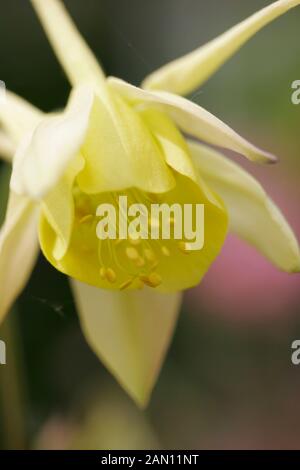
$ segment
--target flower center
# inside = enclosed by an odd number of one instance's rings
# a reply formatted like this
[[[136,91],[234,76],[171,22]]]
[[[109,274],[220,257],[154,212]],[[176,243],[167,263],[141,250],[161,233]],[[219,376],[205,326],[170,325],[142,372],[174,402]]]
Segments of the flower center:
[[[81,192],[77,186],[73,191],[75,206],[75,217],[74,230],[76,238],[80,241],[82,250],[93,254],[98,264],[98,274],[105,287],[111,287],[123,290],[130,288],[139,289],[148,286],[153,288],[157,287],[162,283],[166,265],[173,257],[190,253],[188,242],[183,239],[174,238],[174,231],[175,219],[171,212],[168,218],[170,238],[166,239],[161,238],[160,220],[152,215],[152,206],[164,203],[164,194],[149,194],[133,188],[125,191],[90,195]],[[145,223],[137,224],[134,234],[130,229],[130,215],[118,201],[126,195],[127,207],[139,206]],[[113,212],[106,215],[105,220],[97,217],[97,208],[102,205],[113,207]],[[107,232],[107,238],[100,238],[97,234],[97,226],[101,219],[102,229]],[[126,238],[120,231],[126,226]],[[158,234],[153,238],[153,233]]]

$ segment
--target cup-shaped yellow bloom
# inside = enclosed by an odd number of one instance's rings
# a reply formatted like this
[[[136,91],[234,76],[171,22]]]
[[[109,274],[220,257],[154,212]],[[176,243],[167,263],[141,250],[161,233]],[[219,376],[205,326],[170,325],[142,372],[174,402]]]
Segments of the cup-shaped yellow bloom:
[[[62,113],[47,116],[8,93],[8,101],[0,111],[0,120],[7,134],[0,134],[0,151],[8,159],[12,148],[18,146],[13,162],[11,189],[6,219],[0,233],[0,321],[25,284],[37,254],[36,228],[39,217],[39,243],[46,257],[55,268],[69,275],[84,332],[91,347],[135,400],[144,406],[149,398],[175,326],[180,305],[180,292],[197,284],[220,251],[228,228],[253,245],[276,266],[288,272],[300,272],[299,246],[291,228],[280,211],[254,178],[211,146],[233,150],[254,162],[275,162],[275,157],[253,145],[208,111],[179,95],[186,94],[198,87],[259,30],[292,8],[300,4],[300,0],[277,0],[206,45],[152,73],[139,88],[113,77],[107,78],[98,62],[80,35],[60,0],[31,0],[54,49],[73,87],[67,107]],[[204,207],[204,244],[192,251],[189,237],[176,237],[178,214],[170,212],[168,219],[170,237],[144,237],[144,232],[160,224],[150,211],[153,205],[177,208],[182,213],[186,205]],[[122,237],[116,221],[129,218],[118,202],[125,197],[129,205],[141,205],[146,212],[145,223],[139,237]],[[115,210],[109,218],[117,235],[103,239],[98,236],[99,220],[98,208],[108,204]]]

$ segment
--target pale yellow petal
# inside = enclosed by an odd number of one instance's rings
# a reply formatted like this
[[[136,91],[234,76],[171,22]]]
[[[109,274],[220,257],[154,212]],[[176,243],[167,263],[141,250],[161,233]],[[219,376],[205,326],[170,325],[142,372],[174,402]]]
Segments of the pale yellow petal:
[[[108,191],[115,191],[130,187],[136,187],[149,192],[165,192],[172,188],[175,183],[172,173],[166,164],[163,154],[155,140],[138,114],[113,90],[108,89],[100,95],[96,96],[91,113],[90,123],[85,141],[82,147],[82,154],[85,159],[85,167],[78,177],[78,183],[82,191],[90,194]]]
[[[182,131],[190,135],[213,145],[230,149],[243,155],[250,160],[260,162],[272,162],[276,159],[273,155],[258,148],[239,135],[231,128],[205,109],[186,99],[166,92],[149,92],[133,86],[119,79],[113,78],[109,78],[109,84],[125,98],[133,104],[147,103],[160,107],[165,110]]]
[[[190,157],[188,148],[184,137],[168,116],[163,112],[157,109],[146,107],[138,111],[143,120],[160,145],[165,157],[167,164],[179,173],[183,174],[194,181],[197,181],[197,173],[194,168],[192,160]]]
[[[42,201],[42,209],[44,214],[56,235],[56,240],[53,249],[53,255],[55,259],[61,259],[65,254],[68,248],[70,242],[74,221],[74,206],[73,191],[74,181],[78,173],[82,167],[82,159],[79,155],[68,167],[61,178],[54,187],[50,190]]]
[[[24,138],[18,149],[15,157],[11,185],[12,189],[19,194],[23,194],[35,199],[42,198],[59,181],[67,167],[76,157],[85,138],[88,127],[90,113],[94,98],[92,90],[89,87],[84,86],[73,89],[68,106],[63,113],[45,118],[37,127],[36,129]]]
[[[42,24],[57,57],[65,71],[71,83],[75,85],[86,83],[94,84],[101,87],[101,84],[104,80],[104,74],[96,58],[77,29],[74,23],[63,4],[60,0],[31,0],[33,6]]]
[[[11,192],[10,194],[6,218],[0,232],[0,322],[3,320],[5,315],[24,287],[30,275],[37,257],[38,251],[37,226],[37,208],[28,200]]]
[[[216,193],[220,195],[229,213],[229,226],[232,231],[254,246],[273,263],[282,270],[289,272],[300,272],[300,256],[298,243],[292,230],[282,214],[257,181],[242,168],[214,150],[202,145],[190,142],[189,146],[196,166],[202,177]]]
[[[115,292],[98,289],[72,280],[73,290],[83,330],[89,344],[97,355],[133,399],[142,407],[146,405],[159,373],[172,337],[180,308],[181,294],[162,294],[147,288],[141,291],[123,292]]]
[[[189,93],[200,86],[250,39],[261,29],[292,8],[300,4],[300,0],[280,0],[265,7],[207,44],[184,56],[167,64],[151,74],[145,79],[142,85],[144,89],[158,89],[184,95]]]

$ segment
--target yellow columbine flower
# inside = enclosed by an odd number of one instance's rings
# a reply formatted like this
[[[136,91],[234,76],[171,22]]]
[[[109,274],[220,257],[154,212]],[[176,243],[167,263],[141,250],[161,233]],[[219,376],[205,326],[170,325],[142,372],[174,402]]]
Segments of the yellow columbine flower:
[[[59,0],[31,0],[56,53],[73,87],[67,107],[62,113],[46,116],[8,92],[7,102],[0,113],[0,118],[9,137],[18,147],[14,158],[10,199],[6,219],[0,238],[0,316],[3,316],[26,282],[37,254],[36,225],[39,217],[39,242],[43,252],[52,265],[70,276],[83,328],[90,345],[137,402],[145,405],[155,381],[175,324],[180,302],[180,291],[197,285],[221,249],[227,232],[228,215],[230,229],[251,243],[281,269],[291,272],[300,271],[300,258],[298,244],[289,226],[280,212],[254,179],[237,165],[206,145],[185,138],[184,133],[212,145],[233,150],[256,162],[275,161],[274,157],[251,144],[206,110],[178,95],[189,93],[199,86],[260,29],[291,8],[300,4],[300,0],[279,0],[260,11],[205,46],[151,74],[139,89],[117,78],[107,78],[75,27]],[[119,214],[118,198],[125,195],[130,203],[139,203],[148,207],[155,202],[174,204],[197,203],[205,205],[205,242],[202,250],[190,251],[186,240],[100,240],[96,237],[97,207],[103,202],[113,204]],[[8,154],[7,140],[2,150]],[[156,222],[150,218],[149,225]]]

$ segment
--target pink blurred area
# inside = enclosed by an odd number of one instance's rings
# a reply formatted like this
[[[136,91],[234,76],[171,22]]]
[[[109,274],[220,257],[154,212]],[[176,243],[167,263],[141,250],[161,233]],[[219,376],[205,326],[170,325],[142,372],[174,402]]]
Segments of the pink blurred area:
[[[230,234],[227,239],[220,255],[214,263],[200,285],[187,293],[187,301],[191,306],[200,305],[211,314],[224,316],[235,321],[266,322],[283,316],[289,317],[295,312],[300,299],[300,274],[290,274],[282,272],[275,267],[251,246],[239,239],[234,235]],[[291,173],[284,174],[280,173],[280,167],[274,171],[265,172],[265,178],[259,178],[267,192],[272,195],[276,203],[280,208],[292,227],[299,241],[300,239],[300,213],[299,209],[300,193],[300,187],[293,180]]]

